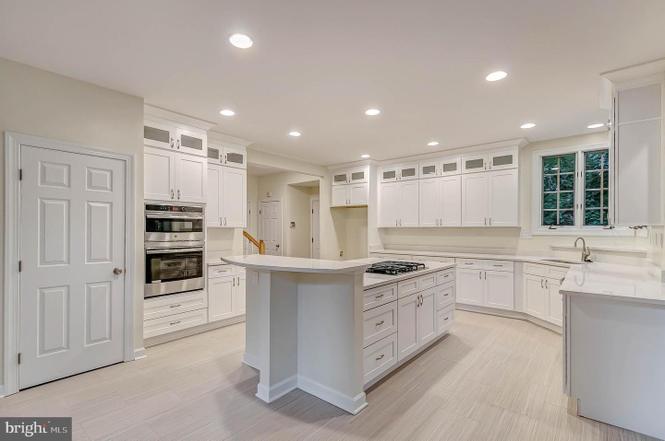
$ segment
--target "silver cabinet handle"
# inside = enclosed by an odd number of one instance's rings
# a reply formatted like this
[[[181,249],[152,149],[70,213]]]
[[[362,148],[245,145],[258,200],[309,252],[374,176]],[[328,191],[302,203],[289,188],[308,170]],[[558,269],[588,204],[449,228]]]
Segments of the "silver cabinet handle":
[[[548,279],[545,279],[545,288],[548,289]]]
[[[375,326],[379,326],[383,325],[385,321],[383,320],[380,321],[376,323],[375,322]]]
[[[179,320],[176,321],[170,322],[169,325],[172,326],[176,325],[182,322]]]
[[[374,359],[377,361],[378,361],[384,358],[385,354],[382,354]]]
[[[219,224],[220,226],[223,225],[222,217],[220,217],[219,220]]]
[[[544,288],[543,284],[543,280],[542,277],[540,281],[541,283],[541,289]]]
[[[176,139],[176,145],[177,149],[180,149],[180,139]]]
[[[169,308],[173,309],[174,308],[180,307],[182,305],[180,304],[172,304],[174,305],[169,305]]]
[[[445,317],[444,320],[445,321],[449,320],[449,317]]]
[[[232,283],[232,286],[235,287],[236,286],[235,282],[236,280],[234,276]]]
[[[224,217],[224,224],[226,227],[227,223],[227,219],[228,218]]]
[[[479,280],[483,279],[482,278],[482,272],[479,272]]]
[[[171,136],[170,138],[170,147],[173,148],[174,148],[174,140]]]
[[[171,199],[174,199],[174,191],[172,188],[170,191]]]
[[[484,218],[484,225],[487,225],[487,218]]]
[[[180,200],[181,192],[179,188],[177,191],[177,199]]]
[[[487,280],[487,274],[488,273],[484,272],[484,279]]]
[[[385,295],[383,294],[379,294],[375,296],[375,299],[379,299],[383,297]]]

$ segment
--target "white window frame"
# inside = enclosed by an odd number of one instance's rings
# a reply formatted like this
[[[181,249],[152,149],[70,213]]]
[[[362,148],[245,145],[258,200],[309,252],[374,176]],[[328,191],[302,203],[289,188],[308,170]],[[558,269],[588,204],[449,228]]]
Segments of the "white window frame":
[[[634,236],[633,231],[626,227],[613,227],[614,207],[614,161],[612,144],[608,143],[603,143],[576,145],[545,149],[533,150],[532,155],[532,186],[531,225],[532,235],[579,235],[604,236]],[[542,208],[542,157],[567,154],[575,152],[577,156],[576,165],[575,188],[575,226],[558,226],[553,230],[541,224]],[[584,168],[583,157],[584,152],[592,151],[602,149],[609,149],[609,178],[608,215],[609,219],[608,226],[583,226],[584,182],[584,176],[580,173]]]

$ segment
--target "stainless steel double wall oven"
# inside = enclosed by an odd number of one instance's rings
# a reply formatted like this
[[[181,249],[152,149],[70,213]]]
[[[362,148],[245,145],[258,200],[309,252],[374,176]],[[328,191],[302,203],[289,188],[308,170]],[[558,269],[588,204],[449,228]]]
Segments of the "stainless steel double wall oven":
[[[203,207],[199,206],[145,204],[145,282],[144,297],[146,298],[204,289],[204,232],[205,224]]]

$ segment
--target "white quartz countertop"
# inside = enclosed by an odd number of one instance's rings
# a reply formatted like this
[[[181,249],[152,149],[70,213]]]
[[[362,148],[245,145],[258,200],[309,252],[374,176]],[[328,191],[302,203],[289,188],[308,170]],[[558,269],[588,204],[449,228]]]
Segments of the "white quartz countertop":
[[[364,290],[394,283],[404,280],[447,269],[455,267],[455,263],[431,262],[420,262],[426,265],[425,269],[393,276],[391,275],[386,275],[371,273],[364,273]]]
[[[252,269],[270,271],[296,272],[313,273],[344,273],[363,272],[370,264],[386,259],[369,258],[343,261],[314,259],[266,255],[248,255],[246,256],[238,256],[222,257],[223,261],[231,264]]]
[[[658,279],[654,270],[650,267],[600,263],[589,263],[573,266],[569,269],[560,288],[561,293],[567,295],[593,296],[597,297],[658,305],[665,305],[665,285]]]
[[[507,260],[521,262],[543,264],[562,267],[567,267],[573,264],[581,263],[573,260],[565,259],[559,259],[555,257],[539,256],[533,256],[513,254],[499,254],[479,253],[459,252],[408,250],[396,250],[387,249],[383,250],[373,250],[369,252],[371,253],[421,256],[424,257],[443,257],[471,259],[490,260]]]

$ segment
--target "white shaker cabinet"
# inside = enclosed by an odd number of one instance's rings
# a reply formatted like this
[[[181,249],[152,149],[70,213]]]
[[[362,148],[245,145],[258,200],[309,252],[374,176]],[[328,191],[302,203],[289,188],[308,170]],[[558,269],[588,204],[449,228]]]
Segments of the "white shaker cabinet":
[[[477,269],[470,269],[458,268],[456,274],[457,285],[456,296],[459,303],[474,305],[483,305],[484,301],[484,282],[482,278],[482,271]]]
[[[489,226],[519,226],[518,196],[519,192],[518,185],[518,169],[508,169],[506,170],[492,171],[487,173],[489,180],[489,195],[488,202],[489,206],[487,222]]]
[[[367,206],[369,197],[369,167],[359,167],[351,169],[337,171],[331,174],[331,207],[348,207]]]
[[[514,310],[514,266],[512,262],[492,260],[478,260],[458,259],[456,299],[457,303],[510,310]]]
[[[379,206],[379,227],[413,227],[418,226],[419,220],[419,182],[415,180],[392,182],[381,184]]]
[[[547,314],[547,308],[549,301],[547,297],[547,292],[544,286],[544,278],[539,276],[528,274],[524,274],[523,278],[524,282],[525,310],[528,314],[541,319],[545,319]]]
[[[418,309],[418,341],[421,346],[426,344],[436,338],[437,334],[437,311],[436,304],[435,289],[430,289],[423,291],[420,295],[420,305]]]
[[[420,226],[459,226],[461,223],[461,176],[447,176],[420,180]]]
[[[485,306],[502,309],[513,310],[514,308],[514,280],[513,273],[509,272],[489,271],[485,271],[484,276],[486,291]]]
[[[246,306],[245,273],[244,269],[229,265],[219,265],[210,267],[208,277],[208,320],[210,322],[232,318],[245,314]]]
[[[398,338],[398,360],[402,360],[417,350],[418,346],[418,315],[419,295],[415,294],[398,300],[398,328],[397,332]]]
[[[151,147],[145,147],[144,152],[144,199],[149,200],[176,201],[185,202],[202,203],[206,201],[206,165],[205,158]]]
[[[489,216],[489,177],[487,173],[470,173],[462,176],[462,226],[487,226],[487,220]]]
[[[562,306],[562,297],[559,291],[560,283],[561,278],[565,275],[565,269],[533,264],[527,264],[524,269],[525,273],[523,277],[524,307],[526,313],[533,316],[557,325],[562,326],[563,319]]]
[[[212,164],[208,164],[208,185],[209,189],[207,207],[207,226],[213,227],[244,228],[246,223],[246,170],[239,168],[234,168]]]

